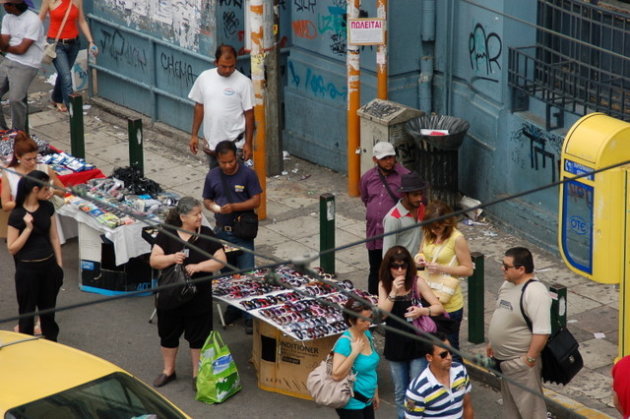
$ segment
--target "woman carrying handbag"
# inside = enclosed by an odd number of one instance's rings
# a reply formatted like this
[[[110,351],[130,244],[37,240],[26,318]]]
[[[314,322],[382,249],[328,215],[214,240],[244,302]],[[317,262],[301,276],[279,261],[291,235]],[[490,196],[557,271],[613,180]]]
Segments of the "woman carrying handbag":
[[[61,112],[67,112],[69,103],[69,95],[73,93],[72,77],[71,70],[74,64],[80,48],[79,28],[87,39],[90,54],[97,55],[98,49],[95,44],[88,24],[84,14],[83,0],[43,0],[39,15],[40,19],[44,21],[48,13],[50,17],[50,24],[48,30],[48,42],[55,43],[56,58],[52,61],[57,71],[57,77],[52,94],[52,101],[57,110]]]
[[[334,355],[331,375],[333,380],[340,381],[351,373],[356,375],[354,386],[354,395],[344,407],[335,410],[340,418],[345,419],[374,419],[374,410],[379,407],[377,369],[380,358],[375,348],[372,335],[369,330],[371,323],[372,311],[371,307],[357,300],[349,299],[344,306],[343,318],[349,327],[337,341],[333,349]]]
[[[473,266],[470,251],[466,240],[462,233],[456,229],[457,222],[454,216],[438,221],[423,225],[424,235],[419,251],[414,260],[420,270],[420,274],[431,288],[454,323],[454,330],[446,336],[453,348],[459,349],[459,332],[463,314],[464,301],[459,279],[473,274]],[[425,215],[425,221],[445,216],[452,213],[452,209],[445,203],[441,201],[431,201],[428,206]],[[462,362],[461,356],[453,353],[453,361]]]

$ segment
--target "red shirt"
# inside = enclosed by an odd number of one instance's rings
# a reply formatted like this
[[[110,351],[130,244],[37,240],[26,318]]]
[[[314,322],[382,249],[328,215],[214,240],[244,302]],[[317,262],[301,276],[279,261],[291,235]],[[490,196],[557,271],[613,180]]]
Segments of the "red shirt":
[[[72,3],[72,0],[62,0],[62,3],[53,10],[49,10],[50,16],[50,23],[47,36],[54,39],[55,38],[67,11],[68,7],[72,7],[59,38],[63,40],[69,39],[73,39],[79,36],[79,32],[77,24],[79,13],[78,7]]]

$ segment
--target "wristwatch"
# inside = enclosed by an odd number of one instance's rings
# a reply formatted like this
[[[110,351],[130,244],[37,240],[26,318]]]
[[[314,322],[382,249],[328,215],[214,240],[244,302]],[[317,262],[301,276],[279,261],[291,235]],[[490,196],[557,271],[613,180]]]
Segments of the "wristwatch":
[[[526,359],[527,362],[531,364],[535,363],[536,362],[536,358],[531,357],[527,356]]]

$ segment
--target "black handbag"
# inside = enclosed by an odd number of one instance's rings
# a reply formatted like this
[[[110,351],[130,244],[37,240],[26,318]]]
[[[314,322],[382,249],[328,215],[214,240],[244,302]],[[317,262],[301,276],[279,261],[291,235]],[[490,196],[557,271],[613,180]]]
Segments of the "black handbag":
[[[583,367],[583,360],[579,350],[579,344],[566,327],[560,327],[554,334],[549,337],[545,346],[541,352],[542,372],[542,377],[543,381],[565,385],[569,383],[572,379]],[[525,290],[529,284],[535,280],[531,279],[523,287],[520,299],[520,309],[530,331],[532,330],[532,325],[531,321],[525,313],[523,309],[523,298]]]
[[[257,214],[252,210],[245,211],[236,213],[233,219],[232,232],[235,236],[245,240],[252,240],[257,237],[258,227],[258,222],[259,222]],[[229,203],[234,203],[232,192],[230,188],[228,187],[227,182],[222,172],[220,172],[220,175],[224,192]]]
[[[197,294],[197,289],[190,277],[185,270],[182,264],[174,264],[162,270],[158,280],[158,287],[169,285],[170,287],[158,291],[155,298],[155,308],[162,310],[168,310],[177,308],[190,301]]]

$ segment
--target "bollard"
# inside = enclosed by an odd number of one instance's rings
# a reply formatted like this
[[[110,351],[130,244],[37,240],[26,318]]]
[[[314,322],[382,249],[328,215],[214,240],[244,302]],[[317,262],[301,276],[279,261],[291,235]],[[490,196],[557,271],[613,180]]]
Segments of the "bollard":
[[[567,289],[565,286],[558,284],[554,284],[549,287],[549,293],[552,298],[551,313],[551,321],[552,329],[551,334],[553,335],[560,327],[566,327],[567,319],[566,317],[567,313]]]
[[[68,109],[70,118],[71,154],[75,157],[85,159],[84,121],[83,123],[83,112],[82,95],[75,93],[70,95],[69,94],[70,105]]]
[[[468,279],[468,341],[477,344],[484,342],[484,255],[478,252],[474,252],[471,254],[473,261],[474,272]]]
[[[130,166],[137,169],[142,177],[144,177],[144,168],[143,145],[143,138],[142,119],[139,118],[135,119],[129,118],[128,121],[129,156]]]
[[[335,245],[335,200],[334,195],[328,193],[320,195],[320,252],[330,249],[333,249]],[[331,252],[320,256],[320,265],[324,272],[334,274],[335,272],[335,252]]]

